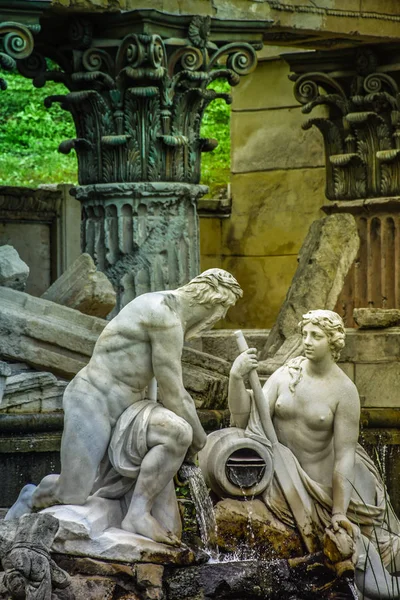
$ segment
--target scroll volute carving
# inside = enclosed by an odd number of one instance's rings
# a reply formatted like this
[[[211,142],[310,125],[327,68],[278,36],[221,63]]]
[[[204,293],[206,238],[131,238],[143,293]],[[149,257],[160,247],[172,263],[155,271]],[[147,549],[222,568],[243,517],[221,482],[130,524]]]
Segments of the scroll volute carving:
[[[303,106],[301,111],[305,114],[311,113],[315,106],[324,105],[328,110],[328,118],[312,118],[303,123],[303,130],[315,126],[321,131],[324,141],[326,161],[326,196],[331,200],[347,200],[396,195],[400,195],[400,100],[397,71],[394,64],[392,74],[388,66],[378,63],[378,58],[372,50],[366,49],[354,54],[353,63],[346,68],[329,73],[321,71],[298,74],[294,73],[289,77],[295,82],[294,93],[296,98]]]
[[[71,22],[67,50],[57,51],[56,59],[62,70],[30,69],[26,60],[21,63],[19,69],[32,78],[35,86],[42,86],[49,80],[62,81],[70,91],[66,95],[50,96],[47,100],[47,107],[56,101],[72,114],[76,128],[76,138],[61,143],[60,152],[69,152],[73,147],[78,155],[80,184],[146,181],[168,181],[196,183],[200,180],[200,154],[215,148],[217,141],[200,138],[200,130],[203,114],[209,103],[219,97],[231,103],[230,94],[220,94],[208,87],[216,78],[222,78],[235,86],[241,77],[255,68],[257,61],[255,47],[246,43],[217,44],[209,40],[211,21],[206,17],[194,17],[189,25],[186,39],[163,39],[159,34],[129,33],[121,39],[103,45],[93,37],[93,32],[89,24],[81,20]]]
[[[27,59],[34,49],[34,34],[38,33],[40,29],[40,25],[23,25],[19,23],[11,21],[0,22],[0,67],[7,71],[14,69],[16,65],[16,60]],[[7,87],[6,79],[0,78],[0,89],[4,91]]]

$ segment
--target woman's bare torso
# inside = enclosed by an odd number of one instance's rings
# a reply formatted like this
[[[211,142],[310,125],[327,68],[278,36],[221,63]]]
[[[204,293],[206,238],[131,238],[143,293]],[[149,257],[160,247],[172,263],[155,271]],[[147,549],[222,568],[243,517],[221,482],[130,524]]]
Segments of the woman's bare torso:
[[[293,392],[288,388],[292,381],[288,369],[283,369],[279,377],[277,397],[272,400],[273,421],[277,435],[279,441],[290,449],[299,461],[302,467],[310,477],[321,484],[332,486],[332,479],[334,459],[333,428],[336,409],[341,396],[342,371],[335,365],[329,375],[322,378],[310,377],[302,364],[302,375]]]

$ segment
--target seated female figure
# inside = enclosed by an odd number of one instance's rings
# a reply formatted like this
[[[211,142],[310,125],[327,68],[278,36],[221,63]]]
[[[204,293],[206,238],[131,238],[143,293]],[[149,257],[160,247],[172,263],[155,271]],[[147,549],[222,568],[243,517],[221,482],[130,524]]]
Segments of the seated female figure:
[[[302,487],[302,496],[308,498],[306,509],[313,515],[313,521],[322,536],[326,527],[331,526],[336,530],[341,527],[358,539],[359,566],[366,553],[381,565],[399,570],[400,562],[400,524],[387,501],[385,487],[373,462],[358,443],[360,410],[359,396],[355,385],[336,364],[345,342],[345,332],[342,319],[335,312],[317,309],[306,314],[300,324],[304,347],[304,355],[290,360],[270,377],[263,389],[281,450],[285,455],[285,461],[297,488]],[[232,424],[247,430],[249,434],[258,434],[265,429],[251,393],[245,388],[244,378],[258,365],[254,347],[239,355],[231,369],[229,387],[229,405],[232,417]],[[294,526],[293,517],[275,477],[273,483],[264,495],[264,501],[279,519]],[[371,541],[380,556],[370,546]]]

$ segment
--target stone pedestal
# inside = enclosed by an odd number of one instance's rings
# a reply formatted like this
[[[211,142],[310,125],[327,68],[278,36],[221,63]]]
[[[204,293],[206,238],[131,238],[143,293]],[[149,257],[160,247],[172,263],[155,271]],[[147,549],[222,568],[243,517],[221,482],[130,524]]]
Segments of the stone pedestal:
[[[82,250],[92,256],[98,268],[106,273],[117,291],[117,309],[121,308],[135,297],[143,293],[166,289],[172,289],[184,284],[199,272],[199,234],[196,202],[207,190],[206,186],[177,183],[146,182],[146,183],[105,184],[81,186],[75,189],[75,197],[82,202]]]

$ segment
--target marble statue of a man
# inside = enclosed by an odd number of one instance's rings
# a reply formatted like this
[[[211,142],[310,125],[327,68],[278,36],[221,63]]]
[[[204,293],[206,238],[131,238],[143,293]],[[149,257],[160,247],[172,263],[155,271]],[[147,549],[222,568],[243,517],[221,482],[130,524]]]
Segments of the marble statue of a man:
[[[125,530],[145,536],[161,543],[179,544],[178,537],[153,516],[168,505],[168,494],[174,494],[172,479],[185,459],[190,460],[206,443],[206,435],[199,421],[193,400],[183,386],[181,357],[184,341],[215,324],[242,295],[242,290],[232,275],[221,269],[209,269],[176,290],[147,293],[133,300],[105,327],[97,342],[88,365],[79,372],[66,388],[63,401],[65,421],[61,447],[61,474],[46,476],[37,487],[29,486],[10,510],[6,518],[13,518],[31,510],[44,508],[57,504],[84,504],[92,492],[113,498],[113,480],[94,481],[99,474],[99,466],[110,444],[109,459],[123,464],[125,458],[121,454],[121,447],[128,448],[129,465],[115,464],[119,475],[136,477],[132,496],[122,526]],[[153,378],[158,381],[160,403],[146,399],[146,390]]]

